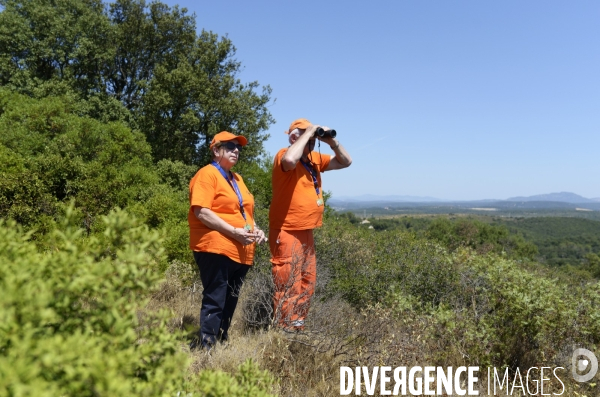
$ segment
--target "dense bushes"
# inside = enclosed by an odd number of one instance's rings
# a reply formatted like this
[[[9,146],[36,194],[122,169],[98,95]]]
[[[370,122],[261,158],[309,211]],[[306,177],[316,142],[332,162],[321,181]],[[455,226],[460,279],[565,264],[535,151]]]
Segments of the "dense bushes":
[[[390,290],[400,289],[416,297],[424,304],[436,305],[447,299],[448,294],[457,286],[457,274],[452,271],[453,265],[442,248],[410,233],[398,230],[375,233],[368,229],[350,227],[346,221],[331,218],[326,226],[317,232],[317,247],[319,260],[327,263],[331,273],[331,282],[328,287],[332,293],[339,293],[350,302],[359,306],[384,300]]]
[[[460,219],[455,221],[451,221],[445,218],[437,218],[431,222],[426,231],[426,236],[441,243],[450,250],[453,251],[460,247],[467,247],[472,249],[481,254],[494,253],[498,254],[505,253],[511,257],[517,259],[528,259],[533,260],[537,254],[537,249],[535,245],[524,240],[523,237],[517,234],[510,234],[506,227],[499,225],[492,225],[473,219]]]
[[[479,254],[470,247],[458,247],[452,254],[427,240],[401,230],[379,232],[351,226],[346,219],[332,219],[317,234],[319,259],[330,273],[327,289],[332,294],[339,293],[359,309],[375,304],[387,306],[401,318],[421,318],[429,324],[428,333],[431,343],[428,353],[429,358],[445,365],[463,363],[466,356],[471,364],[517,367],[539,363],[560,362],[574,345],[597,346],[600,342],[600,315],[597,310],[600,299],[600,283],[566,283],[547,277],[544,268],[531,263],[526,269],[521,263],[493,253]]]
[[[435,241],[451,251],[461,247],[468,247],[479,253],[484,254],[491,252],[499,254],[504,253],[512,258],[534,260],[538,252],[536,245],[524,239],[520,232],[515,231],[511,232],[508,227],[502,224],[493,224],[469,217],[449,218],[441,216],[433,218],[429,217],[406,217],[384,218],[368,218],[368,223],[362,224],[360,219],[353,214],[348,212],[340,214],[340,218],[348,219],[352,224],[362,227],[371,227],[376,231],[391,231],[402,230],[414,232],[418,235]]]
[[[245,363],[234,378],[225,374],[206,371],[188,378],[186,374],[187,361],[176,335],[166,327],[168,313],[146,313],[139,319],[140,311],[159,278],[156,268],[162,250],[159,236],[122,211],[114,211],[102,219],[102,233],[90,238],[84,237],[84,231],[72,223],[76,220],[68,210],[64,222],[47,236],[47,250],[42,253],[14,223],[0,224],[0,334],[0,396],[116,395],[176,395],[178,391],[188,396],[205,395],[226,396],[264,396],[274,380],[250,362]]]
[[[445,348],[440,351],[440,360],[449,355],[465,354],[481,363],[508,366],[512,368],[532,366],[539,362],[566,364],[565,359],[575,345],[584,345],[592,348],[600,343],[600,316],[597,312],[600,284],[568,285],[543,276],[540,271],[525,270],[516,262],[493,255],[483,256],[464,250],[453,256],[460,273],[460,288],[456,292],[457,299],[432,313],[439,325],[433,336]]]
[[[3,165],[0,171],[0,218],[12,219],[27,228],[36,230],[35,238],[39,239],[51,228],[52,222],[61,219],[67,206],[73,201],[75,205],[73,216],[88,235],[96,233],[102,226],[100,219],[115,207],[126,208],[148,226],[159,229],[168,237],[163,270],[168,261],[177,259],[191,262],[191,255],[187,247],[187,213],[188,209],[187,186],[197,167],[167,160],[153,164],[149,147],[143,135],[131,130],[121,123],[104,123],[77,115],[74,103],[65,97],[36,100],[0,89],[0,161]]]
[[[94,219],[98,215],[106,214],[114,206],[124,207],[138,199],[147,186],[158,183],[158,176],[149,170],[152,165],[149,146],[145,142],[143,135],[133,132],[120,123],[105,124],[73,114],[73,104],[66,98],[50,98],[42,100],[35,100],[0,90],[0,153],[12,153],[12,167],[3,167],[0,171],[0,193],[8,202],[21,208],[19,214],[2,205],[0,216],[15,219],[25,226],[39,225],[38,215],[54,216],[58,211],[56,204],[74,199],[84,215]]]
[[[157,282],[157,274],[152,271],[152,263],[156,264],[161,248],[157,233],[149,232],[146,226],[137,226],[133,220],[122,212],[114,212],[104,219],[105,230],[101,238],[82,239],[82,230],[71,224],[73,217],[67,217],[64,224],[49,236],[50,249],[46,252],[38,252],[35,246],[12,224],[0,226],[0,253],[3,265],[0,271],[2,325],[0,329],[0,390],[6,390],[5,395],[130,395],[159,395],[182,387],[181,369],[185,366],[185,357],[177,353],[176,337],[166,330],[164,315],[145,319],[143,325],[138,321],[136,311],[145,303],[141,297]]]

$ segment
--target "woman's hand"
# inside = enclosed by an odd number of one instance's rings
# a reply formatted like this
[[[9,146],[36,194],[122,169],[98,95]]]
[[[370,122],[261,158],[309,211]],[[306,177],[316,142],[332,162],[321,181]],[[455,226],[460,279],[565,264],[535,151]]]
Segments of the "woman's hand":
[[[268,240],[265,235],[264,231],[255,226],[254,231],[255,241],[259,244]]]
[[[245,246],[250,244],[254,242],[255,240],[255,233],[247,230],[243,228],[234,228],[232,232],[232,237],[237,241],[243,245]]]
[[[232,238],[245,246],[255,242],[261,243],[267,240],[263,231],[259,229],[255,224],[254,231],[249,231],[244,228],[234,227],[224,221],[212,211],[210,209],[203,207],[194,207],[194,213],[196,217],[208,227],[218,231],[224,235]]]

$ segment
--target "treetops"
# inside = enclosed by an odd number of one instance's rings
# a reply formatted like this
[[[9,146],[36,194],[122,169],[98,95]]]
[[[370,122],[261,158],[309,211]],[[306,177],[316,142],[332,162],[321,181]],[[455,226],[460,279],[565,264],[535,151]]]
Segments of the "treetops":
[[[217,132],[225,130],[244,134],[251,141],[245,151],[245,160],[256,160],[262,153],[262,145],[268,135],[263,132],[274,121],[267,108],[271,92],[270,86],[264,86],[258,94],[259,82],[242,83],[237,77],[242,65],[234,58],[236,50],[231,41],[206,31],[196,32],[195,18],[185,8],[171,7],[159,2],[146,3],[142,0],[119,0],[109,4],[96,0],[68,0],[60,2],[0,0],[0,86],[37,98],[56,96],[73,98],[77,113],[102,121],[123,121],[132,129],[142,131],[151,147],[154,160],[169,159],[191,164],[206,164],[208,143]]]

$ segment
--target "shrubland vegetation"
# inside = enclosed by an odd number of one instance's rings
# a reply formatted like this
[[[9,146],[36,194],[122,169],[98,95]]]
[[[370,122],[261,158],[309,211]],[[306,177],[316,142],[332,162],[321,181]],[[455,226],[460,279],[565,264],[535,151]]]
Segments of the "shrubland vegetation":
[[[523,218],[508,220],[503,223],[514,233],[519,233],[538,247],[539,251],[538,261],[552,267],[564,267],[570,272],[587,272],[596,278],[600,278],[600,221],[579,218],[549,217],[541,218]]]
[[[188,351],[187,338],[197,330],[201,289],[188,245],[187,188],[191,176],[207,161],[206,143],[221,129],[245,134],[251,143],[236,168],[255,197],[257,222],[265,229],[271,199],[269,154],[263,152],[264,130],[273,120],[268,111],[269,87],[257,94],[258,83],[242,84],[235,76],[240,69],[232,43],[209,32],[196,33],[194,19],[183,10],[156,3],[120,0],[109,5],[89,0],[69,0],[62,2],[0,0],[0,347],[0,396],[51,395],[164,395],[197,396],[330,395],[339,393],[339,365],[492,365],[511,369],[543,364],[567,366],[574,345],[595,349],[600,341],[600,287],[591,270],[581,277],[556,277],[549,267],[537,263],[544,247],[536,225],[525,222],[501,225],[469,220],[410,218],[370,221],[375,230],[367,229],[356,217],[327,210],[324,227],[316,232],[319,278],[306,332],[290,334],[271,329],[271,280],[267,246],[257,249],[256,263],[244,286],[230,341],[209,353]],[[598,264],[595,223],[579,239],[555,236],[572,244],[585,244],[587,261]],[[594,384],[567,384],[568,392],[594,393]]]
[[[448,344],[442,349],[433,349],[432,354],[463,356],[480,363],[511,366],[524,366],[543,360],[559,359],[562,350],[571,343],[584,343],[597,344],[600,336],[600,314],[597,310],[599,287],[597,282],[580,284],[577,280],[571,283],[559,283],[549,277],[546,267],[531,263],[524,267],[521,259],[511,259],[506,255],[489,252],[481,255],[467,244],[454,250],[443,248],[435,241],[399,230],[375,233],[371,230],[362,228],[349,229],[337,221],[332,221],[320,234],[320,257],[330,263],[332,292],[340,294],[358,308],[369,304],[386,306],[402,317],[429,316],[431,321],[440,322],[431,336],[435,344]]]
[[[203,371],[190,375],[184,371],[189,359],[181,352],[178,334],[171,332],[167,326],[171,314],[166,311],[144,311],[145,303],[162,276],[157,270],[162,252],[160,235],[123,211],[113,210],[99,222],[99,233],[86,238],[84,229],[80,228],[72,208],[68,208],[61,223],[54,225],[46,236],[46,248],[40,251],[14,221],[0,223],[0,304],[2,324],[0,328],[0,395],[15,396],[53,396],[138,395],[151,396],[174,395],[266,395],[273,379],[250,361],[241,364],[232,377],[218,371]]]
[[[363,219],[350,212],[340,214],[349,220],[352,224],[367,228],[371,225],[375,231],[392,230],[409,230],[420,236],[433,239],[452,251],[461,246],[467,246],[480,253],[494,252],[507,254],[509,258],[534,260],[548,266],[558,272],[590,280],[600,278],[600,221],[585,218],[548,216],[511,218],[492,216],[458,216],[454,215],[385,217],[381,218],[368,218],[368,223],[362,224]]]

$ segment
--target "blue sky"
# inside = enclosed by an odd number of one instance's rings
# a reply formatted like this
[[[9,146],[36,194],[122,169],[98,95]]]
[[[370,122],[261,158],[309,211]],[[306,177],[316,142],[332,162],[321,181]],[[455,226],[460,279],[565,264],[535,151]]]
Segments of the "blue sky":
[[[323,174],[324,188],[339,197],[365,194],[429,196],[445,199],[504,198],[564,191],[600,198],[600,1],[400,1],[219,1],[205,2],[168,0],[166,4],[178,4],[196,14],[198,27],[231,38],[244,69],[240,76],[243,82],[256,81],[273,89],[270,110],[277,122],[270,127],[266,150],[273,154],[288,144],[283,132],[294,119],[302,117],[336,129],[340,140],[354,158],[350,169]],[[331,153],[326,144],[321,151]]]

